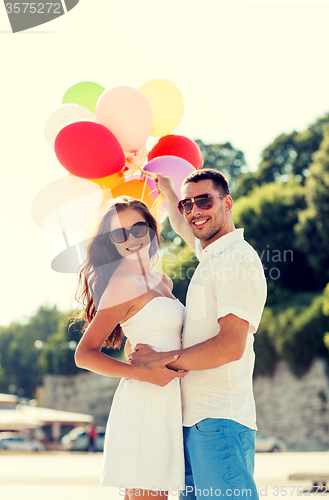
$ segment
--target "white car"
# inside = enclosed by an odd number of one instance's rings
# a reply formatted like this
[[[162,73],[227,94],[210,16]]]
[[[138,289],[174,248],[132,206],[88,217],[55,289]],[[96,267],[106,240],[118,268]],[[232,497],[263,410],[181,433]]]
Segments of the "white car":
[[[280,439],[272,436],[267,436],[257,431],[256,435],[255,446],[255,451],[258,452],[273,452],[284,451],[286,450],[286,446],[284,442]]]
[[[65,435],[61,438],[62,449],[68,451],[87,451],[88,447],[87,427],[76,427],[70,431]],[[98,435],[95,441],[95,451],[103,451],[104,442],[105,434],[105,427],[95,427]]]
[[[36,440],[31,439],[17,432],[0,432],[0,450],[23,451],[44,451],[45,448],[44,444]]]

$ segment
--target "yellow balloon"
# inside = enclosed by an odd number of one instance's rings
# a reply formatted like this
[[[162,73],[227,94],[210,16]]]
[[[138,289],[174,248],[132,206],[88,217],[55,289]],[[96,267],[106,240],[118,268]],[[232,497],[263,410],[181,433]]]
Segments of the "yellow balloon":
[[[137,89],[143,93],[148,100],[151,106],[153,114],[153,128],[150,136],[160,137],[168,134],[174,130],[180,122],[182,118],[184,110],[184,104],[183,97],[179,89],[170,81],[163,79],[155,79],[147,82]]]

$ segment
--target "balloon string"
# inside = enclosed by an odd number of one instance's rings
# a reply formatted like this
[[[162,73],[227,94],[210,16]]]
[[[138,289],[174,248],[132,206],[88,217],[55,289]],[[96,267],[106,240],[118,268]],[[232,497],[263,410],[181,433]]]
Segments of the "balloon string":
[[[56,208],[56,214],[57,214],[60,225],[64,239],[65,243],[67,248],[69,248],[69,242],[67,236],[62,219],[58,208]]]
[[[143,200],[144,198],[147,181],[147,180],[146,176],[144,181],[143,188],[141,199]]]
[[[143,169],[142,167],[137,165],[133,165],[125,171],[125,177],[133,176],[133,175],[137,174],[141,174],[143,178],[154,180],[157,178],[157,174]]]
[[[141,168],[139,169],[143,176],[147,178],[148,179],[155,180],[157,178],[157,174],[152,172],[150,172]]]
[[[161,208],[162,208],[164,202],[162,193],[160,193],[158,197],[155,200],[151,207],[150,211],[153,216],[159,221],[160,221]]]
[[[137,254],[140,266],[141,266],[142,274],[143,275],[147,290],[149,291],[150,289],[144,267],[142,261],[141,256],[140,258],[140,253],[141,252],[137,251]]]

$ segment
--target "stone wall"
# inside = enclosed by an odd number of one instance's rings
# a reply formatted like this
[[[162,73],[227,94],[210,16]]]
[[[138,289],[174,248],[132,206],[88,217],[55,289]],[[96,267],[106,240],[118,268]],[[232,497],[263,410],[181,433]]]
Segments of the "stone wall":
[[[39,398],[38,403],[41,407],[52,408],[56,407],[56,409],[81,413],[93,415],[96,425],[105,425],[107,420],[114,393],[119,382],[118,378],[107,377],[94,373],[87,372],[72,376],[59,376],[55,384],[54,376],[50,375],[44,376],[43,385],[39,394]]]
[[[254,391],[257,415],[257,424],[260,432],[282,438],[286,443],[289,449],[304,451],[320,451],[329,449],[329,389],[328,366],[324,361],[316,359],[307,374],[300,378],[296,378],[289,370],[284,362],[279,362],[274,376],[270,378],[257,376],[254,381]]]
[[[260,431],[267,435],[271,435],[284,439],[289,449],[298,450],[329,450],[329,386],[328,367],[324,361],[316,359],[307,374],[300,378],[296,378],[289,370],[285,362],[279,362],[273,378],[257,376],[254,381],[254,390],[257,413],[257,424]],[[63,410],[90,414],[94,416],[97,425],[105,425],[114,393],[120,379],[103,376],[88,372],[83,372],[79,375],[67,377],[62,376],[58,377],[58,399],[56,407]],[[55,388],[53,376],[49,375],[44,378],[44,384],[40,393],[39,402],[40,406],[49,407],[54,407],[54,398]]]

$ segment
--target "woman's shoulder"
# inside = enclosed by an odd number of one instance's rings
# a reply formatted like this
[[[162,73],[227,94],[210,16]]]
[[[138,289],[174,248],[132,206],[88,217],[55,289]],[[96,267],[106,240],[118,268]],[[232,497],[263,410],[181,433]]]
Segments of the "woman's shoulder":
[[[114,273],[109,282],[100,300],[99,309],[117,306],[125,303],[129,303],[144,293],[146,293],[140,282],[134,278],[134,276],[124,271],[119,271]]]
[[[165,274],[161,272],[156,271],[152,271],[158,276],[159,281],[161,281],[169,288],[170,292],[172,291],[173,287],[173,281]]]

